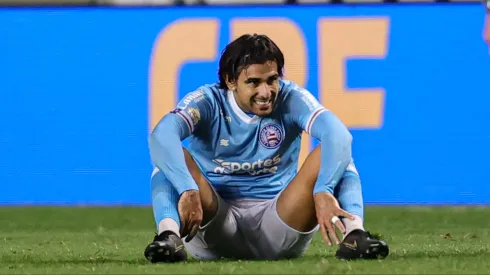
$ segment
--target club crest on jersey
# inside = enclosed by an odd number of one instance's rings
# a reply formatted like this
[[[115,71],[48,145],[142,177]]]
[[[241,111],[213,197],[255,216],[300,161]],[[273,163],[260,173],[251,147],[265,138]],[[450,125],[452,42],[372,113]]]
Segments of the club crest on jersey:
[[[263,126],[261,130],[260,129],[259,139],[261,144],[266,148],[270,149],[274,149],[278,147],[281,143],[283,139],[283,134],[281,130],[277,125],[273,124],[268,124],[264,126]]]

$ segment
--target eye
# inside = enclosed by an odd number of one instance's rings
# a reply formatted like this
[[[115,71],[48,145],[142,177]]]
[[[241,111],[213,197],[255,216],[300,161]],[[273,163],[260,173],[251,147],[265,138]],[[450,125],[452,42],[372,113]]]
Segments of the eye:
[[[249,84],[255,86],[259,84],[260,82],[260,80],[256,79],[248,79],[247,82]]]
[[[269,78],[267,82],[269,85],[275,84],[273,83],[278,80],[278,77],[276,76]]]

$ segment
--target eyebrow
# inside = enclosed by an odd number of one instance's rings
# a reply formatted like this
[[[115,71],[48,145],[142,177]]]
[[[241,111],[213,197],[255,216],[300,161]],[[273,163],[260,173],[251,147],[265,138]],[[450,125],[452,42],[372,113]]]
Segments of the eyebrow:
[[[248,78],[244,81],[248,83],[259,81],[262,79],[260,78],[255,77],[251,77],[249,78]]]
[[[245,82],[249,83],[251,82],[263,80],[261,78],[257,77],[250,77],[246,79]],[[280,77],[278,76],[280,75],[276,73],[272,75],[267,77],[267,79],[276,78]]]

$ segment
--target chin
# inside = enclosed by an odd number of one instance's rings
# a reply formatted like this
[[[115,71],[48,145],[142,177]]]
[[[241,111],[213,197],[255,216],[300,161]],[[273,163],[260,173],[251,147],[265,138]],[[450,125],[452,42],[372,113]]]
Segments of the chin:
[[[268,116],[272,113],[272,109],[270,109],[263,111],[264,110],[259,110],[256,112],[254,113],[258,116],[265,117],[263,116]]]

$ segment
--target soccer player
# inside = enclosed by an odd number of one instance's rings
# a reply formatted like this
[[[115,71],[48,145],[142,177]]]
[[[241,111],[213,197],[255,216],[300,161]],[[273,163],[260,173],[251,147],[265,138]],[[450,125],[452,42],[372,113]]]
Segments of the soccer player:
[[[177,104],[176,108],[161,119],[149,137],[150,154],[155,167],[151,177],[152,205],[158,232],[143,254],[151,262],[174,262],[188,260],[187,252],[199,260],[227,259],[246,259],[273,260],[300,257],[308,247],[315,233],[320,229],[326,244],[340,244],[335,257],[346,260],[384,258],[390,253],[387,244],[373,237],[363,226],[363,203],[360,179],[351,157],[351,134],[341,121],[331,112],[322,106],[310,92],[290,81],[281,80],[285,58],[277,45],[265,35],[246,34],[231,42],[222,53],[219,64],[219,83],[203,86],[188,94]],[[303,130],[322,143],[312,151],[298,172],[298,158]],[[182,148],[181,141],[188,138],[188,149]],[[336,233],[336,227],[343,234],[341,239]]]

